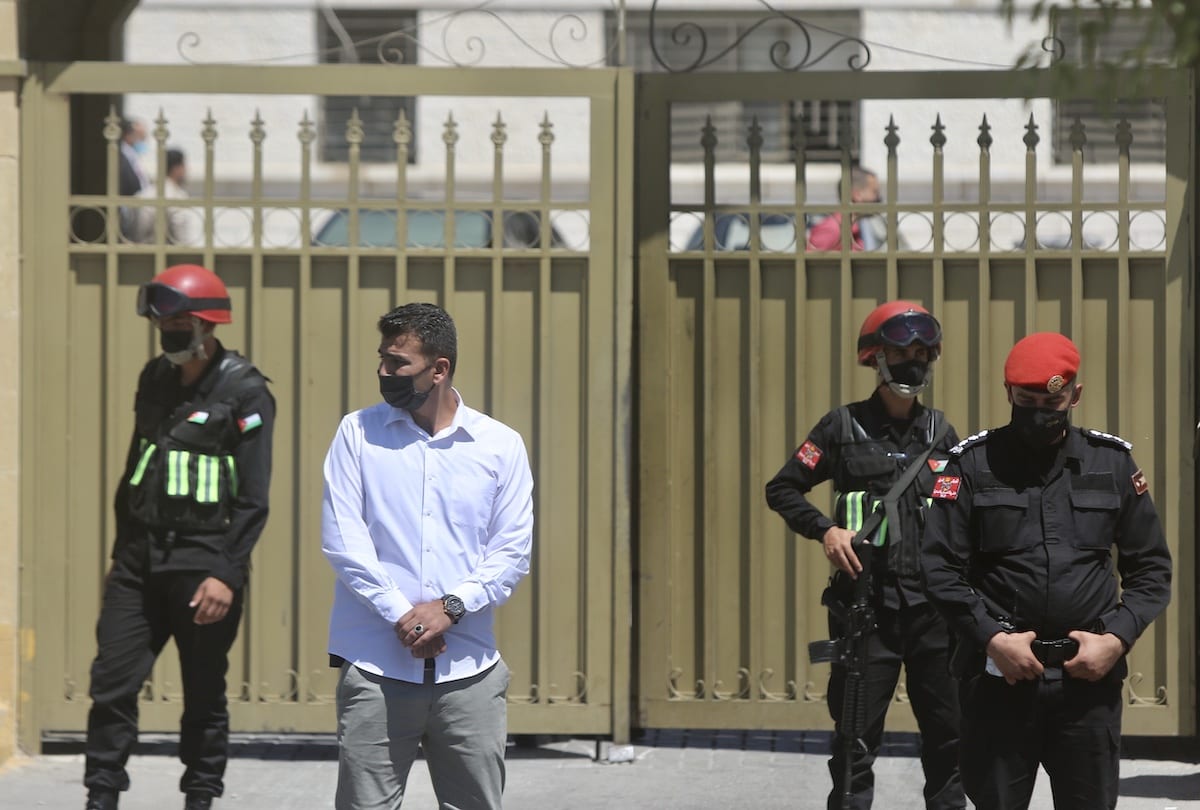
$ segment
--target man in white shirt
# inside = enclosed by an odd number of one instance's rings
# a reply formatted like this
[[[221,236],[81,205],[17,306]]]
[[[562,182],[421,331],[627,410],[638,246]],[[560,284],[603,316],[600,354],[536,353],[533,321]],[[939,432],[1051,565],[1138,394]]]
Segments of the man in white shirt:
[[[457,810],[500,809],[505,769],[507,668],[495,646],[492,610],[505,601],[528,571],[532,542],[532,477],[523,440],[514,430],[467,406],[452,385],[457,356],[455,327],[448,313],[433,304],[412,303],[397,308],[380,318],[379,381],[383,403],[344,416],[326,457],[321,547],[337,575],[329,638],[330,663],[341,667],[337,692],[339,772],[335,808],[400,808],[408,773],[421,744],[440,806]]]
[[[198,209],[175,206],[164,206],[165,238],[168,245],[196,245],[200,243]],[[190,197],[184,187],[186,180],[186,167],[184,155],[180,149],[167,149],[165,163],[166,172],[163,179],[162,200],[181,200]],[[156,239],[155,231],[157,212],[154,206],[142,205],[131,210],[130,241],[141,243],[154,243]],[[138,191],[135,196],[141,199],[153,200],[157,198],[158,190],[156,184],[149,184]]]

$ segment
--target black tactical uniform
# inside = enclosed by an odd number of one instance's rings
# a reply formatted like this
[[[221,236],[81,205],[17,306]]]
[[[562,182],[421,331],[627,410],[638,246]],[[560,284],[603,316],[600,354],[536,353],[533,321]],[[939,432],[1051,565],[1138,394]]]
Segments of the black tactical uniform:
[[[874,606],[879,630],[870,637],[866,678],[868,686],[868,732],[862,737],[870,750],[856,753],[852,765],[854,808],[869,808],[873,797],[873,764],[881,744],[886,712],[898,681],[902,662],[907,670],[907,690],[922,733],[922,763],[926,779],[924,792],[927,808],[964,808],[965,800],[958,775],[958,730],[955,682],[948,674],[948,632],[943,620],[926,600],[919,582],[918,553],[927,502],[924,496],[958,438],[951,426],[899,503],[899,514],[890,517],[883,536],[888,551],[873,561]],[[834,525],[856,532],[909,464],[929,447],[943,414],[915,403],[911,420],[893,421],[878,390],[870,399],[832,410],[815,426],[804,443],[766,486],[767,502],[796,533],[818,541]],[[815,486],[831,478],[837,494],[835,520],[825,515],[804,496]],[[840,726],[846,676],[843,666],[833,665],[827,700],[832,718]],[[845,745],[835,739],[830,768],[834,786],[829,798],[829,808],[841,807]],[[831,615],[831,635],[837,638],[843,633]]]
[[[932,491],[936,498],[923,543],[922,566],[928,595],[948,619],[961,645],[953,657],[961,682],[963,737],[962,772],[967,791],[980,810],[1027,808],[1040,762],[1052,779],[1056,807],[1089,810],[1116,807],[1122,682],[1127,670],[1124,658],[1099,682],[1070,678],[1059,660],[1048,660],[1042,678],[1009,685],[983,652],[994,635],[1005,630],[1036,631],[1040,650],[1053,650],[1074,630],[1116,634],[1128,649],[1169,601],[1171,563],[1162,527],[1128,443],[1108,434],[1071,428],[1059,444],[1034,450],[1008,426],[969,438],[953,450],[951,463]],[[1119,594],[1111,554],[1115,544],[1122,589]]]
[[[138,694],[165,642],[173,636],[179,651],[184,695],[180,755],[186,767],[180,789],[190,794],[221,795],[227,754],[228,720],[225,679],[229,650],[236,636],[250,555],[267,519],[274,403],[263,376],[244,358],[218,344],[216,352],[196,384],[181,386],[179,368],[161,356],[148,363],[140,375],[135,405],[136,427],[116,500],[117,537],[97,628],[99,651],[91,670],[91,697],[84,783],[91,790],[126,790],[130,782],[124,766],[137,737]],[[234,591],[234,602],[221,621],[197,626],[189,603],[201,583],[210,576],[221,580]]]

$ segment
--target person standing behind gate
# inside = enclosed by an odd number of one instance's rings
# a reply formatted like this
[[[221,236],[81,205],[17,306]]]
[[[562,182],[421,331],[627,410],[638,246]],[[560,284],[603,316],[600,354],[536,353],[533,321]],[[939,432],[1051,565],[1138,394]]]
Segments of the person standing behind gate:
[[[322,548],[337,577],[329,634],[330,664],[340,668],[336,695],[340,768],[334,805],[338,810],[399,809],[419,744],[423,750],[439,805],[450,810],[492,810],[500,807],[505,775],[507,667],[495,645],[492,615],[529,571],[533,528],[532,477],[523,440],[517,432],[467,405],[452,384],[457,358],[456,328],[450,316],[434,304],[414,303],[395,308],[379,319],[379,386],[383,402],[343,417],[324,464]]]
[[[971,436],[953,449],[948,467],[930,490],[934,503],[922,550],[922,573],[930,600],[944,613],[959,638],[953,662],[961,684],[963,739],[961,756],[964,787],[979,810],[1021,810],[1029,806],[1039,764],[1047,770],[1057,810],[1095,810],[1117,806],[1122,687],[1128,651],[1170,599],[1171,559],[1146,478],[1130,456],[1131,445],[1117,436],[1070,426],[1070,412],[1080,401],[1082,386],[1075,380],[1081,357],[1072,341],[1058,333],[1034,333],[1015,343],[1004,366],[1004,382],[1012,413],[1010,425]],[[1115,545],[1121,590],[1114,577],[1112,549]]]
[[[264,377],[249,361],[223,346],[214,336],[215,325],[231,323],[229,295],[219,276],[197,265],[176,265],[165,270],[139,289],[138,315],[150,318],[158,330],[163,354],[147,363],[139,378],[135,403],[135,429],[115,503],[117,534],[97,629],[98,653],[92,665],[84,782],[89,791],[87,810],[112,810],[130,783],[125,766],[137,736],[138,695],[165,643],[173,636],[179,653],[184,699],[179,756],[186,767],[180,782],[187,810],[204,810],[222,793],[228,741],[226,682],[228,652],[236,637],[250,556],[267,520],[274,405]]]
[[[876,250],[884,243],[886,236],[882,231],[882,222],[878,216],[851,214],[851,251]],[[812,227],[808,236],[808,250],[836,251],[842,249],[842,214],[834,211]],[[877,174],[856,165],[851,171],[850,203],[877,203],[881,201],[880,183]]]
[[[855,810],[871,807],[874,791],[873,764],[881,744],[886,712],[898,681],[901,663],[906,667],[908,694],[922,734],[922,763],[926,779],[924,794],[928,810],[959,810],[966,806],[957,768],[958,720],[954,681],[948,676],[948,627],[921,593],[917,554],[926,505],[923,495],[958,438],[949,425],[940,441],[933,442],[945,415],[922,405],[915,397],[930,383],[931,365],[941,353],[941,325],[921,305],[895,300],[876,307],[863,322],[858,339],[858,362],[877,371],[877,387],[871,398],[838,408],[825,415],[766,488],[767,502],[797,534],[822,541],[826,556],[840,572],[835,579],[856,578],[863,567],[851,545],[856,532],[912,461],[934,446],[916,481],[904,492],[899,504],[899,525],[889,520],[885,532],[886,558],[873,562],[872,600],[878,628],[869,638],[866,667],[867,696],[866,751],[851,745],[842,726],[847,674],[844,666],[834,663],[829,683],[828,706],[835,723],[835,738],[829,768],[833,781],[827,808],[841,810],[847,749],[853,747],[850,793]],[[826,516],[805,497],[812,488],[831,478],[837,495],[835,516]],[[830,629],[835,638],[843,635],[844,628],[831,612]]]

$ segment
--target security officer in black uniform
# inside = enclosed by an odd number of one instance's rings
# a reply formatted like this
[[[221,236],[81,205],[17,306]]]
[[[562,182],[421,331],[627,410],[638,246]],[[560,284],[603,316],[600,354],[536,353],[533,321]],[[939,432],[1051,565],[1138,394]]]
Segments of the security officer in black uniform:
[[[139,290],[138,315],[149,317],[159,329],[163,354],[149,362],[140,373],[135,404],[135,430],[115,502],[117,535],[97,629],[98,653],[92,665],[84,783],[88,789],[87,810],[116,809],[119,792],[130,787],[125,765],[137,736],[138,696],[158,654],[171,636],[179,649],[184,698],[179,756],[186,767],[180,783],[187,810],[205,810],[222,791],[228,744],[228,713],[225,693],[229,651],[236,637],[251,552],[267,521],[274,401],[262,374],[246,359],[222,346],[213,334],[216,324],[231,323],[229,294],[218,276],[199,265],[178,265],[168,268]]]
[[[1145,477],[1131,457],[1129,443],[1112,435],[1070,426],[1070,412],[1080,401],[1082,386],[1075,381],[1080,357],[1072,341],[1058,333],[1035,333],[1016,343],[1005,364],[1005,384],[1013,411],[1010,425],[969,437],[952,450],[952,461],[930,491],[934,501],[920,559],[927,593],[957,632],[954,666],[961,679],[963,782],[978,810],[1020,810],[1029,806],[1039,763],[1047,770],[1057,810],[1095,810],[1117,806],[1122,680],[1127,673],[1125,654],[1170,600],[1171,559]],[[1113,546],[1122,590],[1113,573]]]
[[[863,323],[858,340],[859,364],[877,369],[879,386],[870,398],[835,409],[823,417],[766,488],[767,502],[795,533],[822,541],[826,557],[840,570],[834,579],[855,578],[863,567],[851,545],[856,532],[912,461],[929,448],[945,418],[942,412],[924,407],[915,397],[930,382],[930,365],[941,354],[941,325],[921,306],[905,301],[891,301],[874,309]],[[841,810],[844,795],[845,751],[852,748],[850,801],[856,810],[870,808],[874,792],[873,764],[882,741],[885,716],[897,685],[902,662],[907,670],[907,691],[922,734],[922,763],[926,780],[924,795],[928,810],[958,810],[966,805],[958,773],[958,711],[954,680],[948,675],[949,637],[945,622],[925,598],[919,582],[918,553],[929,485],[959,438],[949,425],[912,485],[905,492],[883,533],[887,551],[872,558],[872,599],[878,630],[869,636],[866,671],[868,713],[863,750],[846,739],[841,725],[847,673],[836,661],[831,670],[827,703],[836,728],[829,768],[834,784],[828,799],[829,810]],[[827,517],[805,497],[812,488],[831,478],[836,492],[836,515]],[[834,638],[844,635],[838,620],[831,612],[830,629]]]

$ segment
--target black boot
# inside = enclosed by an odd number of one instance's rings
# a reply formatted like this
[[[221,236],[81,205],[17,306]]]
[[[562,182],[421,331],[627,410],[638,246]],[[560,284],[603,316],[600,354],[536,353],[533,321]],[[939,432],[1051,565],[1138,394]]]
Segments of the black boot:
[[[94,789],[89,791],[88,797],[85,810],[117,810],[118,806],[118,791],[98,790]]]
[[[187,793],[185,803],[184,810],[208,810],[212,807],[213,795],[205,793]]]

